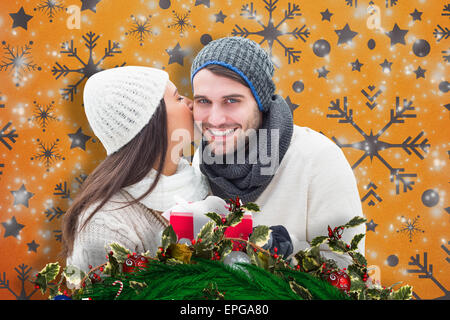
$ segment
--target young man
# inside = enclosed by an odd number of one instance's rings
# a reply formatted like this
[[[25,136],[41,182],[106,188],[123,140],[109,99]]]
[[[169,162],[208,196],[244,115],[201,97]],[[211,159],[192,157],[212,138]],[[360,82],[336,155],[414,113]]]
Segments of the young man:
[[[197,168],[207,177],[212,194],[224,199],[240,197],[243,202],[256,202],[262,211],[254,214],[254,225],[285,226],[293,243],[293,253],[306,248],[314,237],[327,234],[327,225],[334,227],[345,223],[355,216],[363,215],[355,177],[341,149],[325,136],[308,128],[294,125],[291,110],[283,98],[275,93],[275,86],[272,79],[274,69],[270,57],[260,46],[251,40],[239,37],[229,37],[212,41],[201,50],[194,60],[191,69],[191,78],[194,96],[194,120],[203,135],[202,143],[193,157],[193,166]],[[324,244],[321,248],[323,256],[337,260],[344,267],[349,261],[331,252]],[[349,242],[356,233],[366,233],[363,225],[343,233],[343,240]],[[364,240],[357,249],[364,255]]]

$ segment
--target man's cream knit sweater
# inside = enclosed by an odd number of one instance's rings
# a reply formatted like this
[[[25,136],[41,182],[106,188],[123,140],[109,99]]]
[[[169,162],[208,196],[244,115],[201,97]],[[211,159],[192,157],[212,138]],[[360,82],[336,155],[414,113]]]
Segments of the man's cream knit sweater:
[[[294,125],[294,130],[290,145],[274,177],[267,187],[255,202],[260,206],[261,211],[253,215],[254,225],[264,225],[268,226],[283,225],[289,232],[294,248],[294,254],[299,250],[308,248],[311,241],[316,236],[327,235],[327,226],[335,227],[344,224],[356,216],[363,216],[361,203],[355,177],[351,168],[341,149],[327,137],[309,128]],[[323,256],[336,260],[341,267],[346,266],[351,260],[331,251],[326,245],[322,245],[320,249]],[[345,231],[342,239],[349,244],[354,234],[365,233],[365,224]],[[199,171],[199,156],[198,149],[194,156],[192,167]],[[359,251],[364,255],[365,243],[363,238],[358,247]]]

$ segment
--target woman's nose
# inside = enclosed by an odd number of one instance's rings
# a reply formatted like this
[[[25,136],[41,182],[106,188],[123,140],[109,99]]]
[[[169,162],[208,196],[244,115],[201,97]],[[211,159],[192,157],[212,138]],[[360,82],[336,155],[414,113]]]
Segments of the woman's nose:
[[[190,99],[186,97],[185,98],[186,104],[188,108],[192,111],[193,111],[193,101]]]

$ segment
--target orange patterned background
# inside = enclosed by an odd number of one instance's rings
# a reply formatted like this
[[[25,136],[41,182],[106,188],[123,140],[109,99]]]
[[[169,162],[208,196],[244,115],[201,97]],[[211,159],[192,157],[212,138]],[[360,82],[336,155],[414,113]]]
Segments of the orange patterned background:
[[[450,257],[448,184],[450,147],[449,140],[448,68],[450,60],[449,32],[450,2],[434,0],[364,0],[289,1],[282,0],[224,1],[202,0],[181,1],[44,0],[9,0],[0,2],[0,99],[0,299],[43,299],[28,280],[48,262],[58,260],[61,232],[60,222],[85,177],[104,159],[106,153],[90,128],[83,111],[82,93],[86,78],[100,70],[123,65],[144,65],[162,68],[168,71],[173,81],[186,96],[191,94],[189,73],[193,55],[212,39],[233,35],[247,37],[261,43],[270,53],[276,66],[275,77],[277,93],[285,97],[293,110],[295,123],[321,132],[341,146],[356,176],[364,212],[367,218],[366,257],[385,286],[399,281],[413,285],[414,299],[449,299],[450,277]]]

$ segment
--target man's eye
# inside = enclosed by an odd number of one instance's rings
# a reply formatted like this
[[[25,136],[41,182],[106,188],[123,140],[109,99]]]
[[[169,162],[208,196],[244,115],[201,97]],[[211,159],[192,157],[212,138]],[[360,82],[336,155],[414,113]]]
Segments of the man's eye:
[[[228,103],[232,103],[230,104],[234,103],[238,103],[240,101],[238,100],[233,98],[229,98],[225,101]]]
[[[210,103],[209,102],[209,100],[205,99],[199,99],[198,98],[197,103],[204,104]]]

